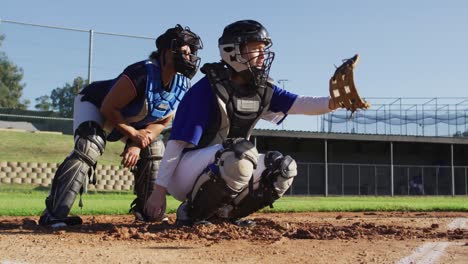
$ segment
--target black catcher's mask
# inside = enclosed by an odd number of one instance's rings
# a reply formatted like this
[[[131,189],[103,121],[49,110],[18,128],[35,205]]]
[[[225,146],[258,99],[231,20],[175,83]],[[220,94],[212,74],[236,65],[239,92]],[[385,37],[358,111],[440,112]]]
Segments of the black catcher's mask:
[[[258,22],[253,20],[242,20],[233,23],[225,27],[222,35],[218,41],[218,45],[223,62],[229,66],[234,71],[250,82],[250,86],[258,87],[266,85],[269,76],[269,72],[275,55],[270,49],[272,42],[268,32],[264,26]],[[243,48],[250,42],[263,42],[265,45],[263,52],[263,65],[253,65],[252,61],[259,56],[247,60],[243,55],[249,55],[249,50],[243,52]]]
[[[173,55],[174,66],[176,71],[191,79],[196,73],[198,69],[200,63],[200,59],[197,55],[198,50],[203,48],[203,44],[199,36],[193,32],[187,27],[183,28],[181,25],[177,24],[174,28],[170,28],[162,35],[157,38],[156,42],[156,46],[159,52],[165,49],[169,49]],[[184,45],[189,45],[190,49],[189,59],[186,59],[186,55],[181,51],[181,47],[186,46]]]

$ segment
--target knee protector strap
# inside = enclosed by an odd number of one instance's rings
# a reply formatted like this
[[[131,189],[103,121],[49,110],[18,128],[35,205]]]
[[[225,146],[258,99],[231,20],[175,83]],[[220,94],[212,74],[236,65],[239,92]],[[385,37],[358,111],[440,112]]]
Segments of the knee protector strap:
[[[297,163],[289,156],[284,156],[280,153],[276,151],[272,151],[265,154],[265,164],[266,168],[262,175],[257,189],[253,190],[246,189],[242,192],[233,200],[232,209],[227,215],[230,218],[242,218],[263,208],[268,205],[272,207],[273,202],[280,198],[287,190],[291,185],[295,176],[297,175]]]
[[[214,164],[205,169],[197,179],[191,192],[188,198],[188,215],[193,222],[209,219],[216,213],[218,209],[231,202],[239,193],[233,190],[232,190],[220,176],[218,167]]]

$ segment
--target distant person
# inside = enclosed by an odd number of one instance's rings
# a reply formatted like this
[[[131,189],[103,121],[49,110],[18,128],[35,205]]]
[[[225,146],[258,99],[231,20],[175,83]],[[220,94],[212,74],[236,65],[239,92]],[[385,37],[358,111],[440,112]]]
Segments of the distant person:
[[[421,175],[417,175],[411,179],[409,183],[410,187],[410,194],[417,195],[422,195],[424,194],[424,190],[423,186],[422,177]]]
[[[139,220],[148,220],[144,213],[145,202],[153,190],[152,182],[156,179],[157,163],[162,157],[164,150],[164,144],[159,138],[161,132],[171,121],[177,106],[190,87],[190,79],[196,74],[200,60],[196,52],[203,47],[198,35],[188,28],[177,25],[158,37],[156,41],[157,50],[150,55],[149,59],[130,65],[116,79],[94,82],[83,89],[75,99],[74,108],[74,130],[75,148],[58,168],[54,177],[49,195],[45,201],[46,207],[39,221],[40,225],[57,227],[67,225],[82,224],[82,219],[77,216],[68,216],[77,194],[81,194],[87,177],[92,177],[98,158],[104,153],[106,141],[125,141],[126,145],[121,155],[123,167],[134,168],[135,183],[134,190],[137,197],[131,205],[131,211]]]
[[[297,173],[297,164],[291,157],[276,151],[259,154],[255,146],[248,140],[257,122],[261,119],[267,119],[279,125],[288,114],[321,115],[337,109],[337,105],[328,97],[299,96],[275,86],[269,78],[269,71],[275,55],[270,49],[272,41],[265,27],[256,20],[241,20],[226,26],[218,44],[222,62],[205,64],[201,70],[206,76],[196,83],[183,99],[180,105],[172,127],[171,133],[155,184],[155,190],[151,195],[147,204],[147,214],[154,219],[161,219],[165,213],[167,192],[182,202],[177,211],[177,225],[188,225],[208,223],[213,216],[240,226],[251,226],[253,221],[241,219],[271,204],[284,194],[291,185]]]

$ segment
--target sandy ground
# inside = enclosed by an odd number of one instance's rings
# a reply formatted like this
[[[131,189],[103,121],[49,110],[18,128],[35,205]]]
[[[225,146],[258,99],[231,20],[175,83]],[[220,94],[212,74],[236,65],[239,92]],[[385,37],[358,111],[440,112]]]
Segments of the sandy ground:
[[[253,227],[243,228],[221,222],[214,225],[178,228],[173,225],[176,216],[170,215],[169,224],[158,223],[148,224],[134,221],[133,216],[94,216],[84,217],[84,225],[55,230],[38,226],[36,217],[0,217],[0,263],[176,263],[367,263],[397,263],[414,252],[417,248],[426,243],[437,242],[447,242],[447,246],[436,263],[468,263],[468,231],[466,223],[460,227],[449,230],[448,226],[456,219],[468,219],[468,213],[420,213],[393,212],[389,213],[311,213],[255,214],[250,217],[258,223]]]

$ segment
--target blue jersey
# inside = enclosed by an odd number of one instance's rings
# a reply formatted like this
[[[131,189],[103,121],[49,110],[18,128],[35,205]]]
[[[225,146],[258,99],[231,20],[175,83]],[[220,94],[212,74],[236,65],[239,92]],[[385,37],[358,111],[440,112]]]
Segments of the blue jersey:
[[[175,75],[169,87],[169,92],[162,86],[161,75],[161,71],[158,63],[151,60],[146,60],[134,64],[127,67],[119,77],[113,80],[94,82],[83,89],[80,93],[84,95],[81,101],[89,101],[100,108],[105,97],[110,91],[117,80],[124,75],[131,81],[135,90],[136,97],[120,111],[123,117],[128,124],[137,129],[145,128],[147,125],[163,119],[171,115],[176,108],[190,86],[188,78],[180,74]],[[107,140],[111,141],[115,141],[123,137],[122,133],[115,129],[108,135]]]
[[[213,92],[208,78],[204,77],[193,86],[187,93],[179,105],[176,116],[173,122],[170,140],[180,140],[185,141],[197,146],[203,134],[209,126],[211,124],[219,117],[217,111],[219,111],[217,100],[217,98]],[[273,93],[269,108],[269,112],[286,114],[289,110],[296,99],[297,95],[273,85]]]

